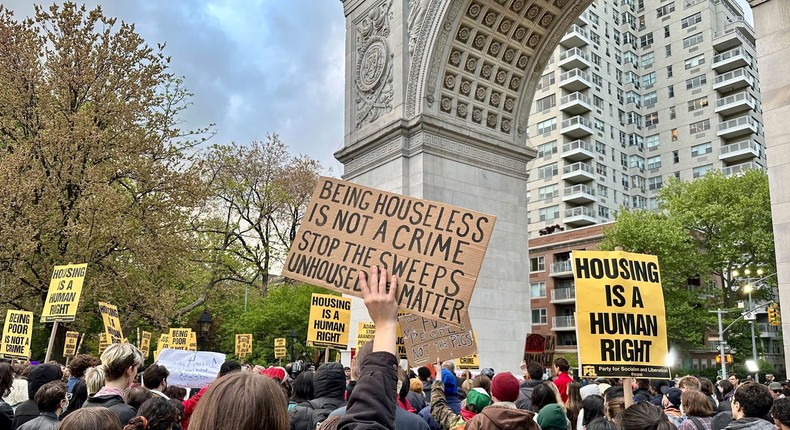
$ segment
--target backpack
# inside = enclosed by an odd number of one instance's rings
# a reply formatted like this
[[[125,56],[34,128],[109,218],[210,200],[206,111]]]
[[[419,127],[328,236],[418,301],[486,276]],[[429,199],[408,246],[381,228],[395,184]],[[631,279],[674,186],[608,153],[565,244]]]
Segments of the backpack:
[[[310,416],[308,424],[308,429],[313,430],[317,429],[318,425],[328,418],[331,413],[337,408],[331,404],[327,405],[326,403],[322,402],[318,402],[314,399],[306,402],[309,406],[310,412]]]

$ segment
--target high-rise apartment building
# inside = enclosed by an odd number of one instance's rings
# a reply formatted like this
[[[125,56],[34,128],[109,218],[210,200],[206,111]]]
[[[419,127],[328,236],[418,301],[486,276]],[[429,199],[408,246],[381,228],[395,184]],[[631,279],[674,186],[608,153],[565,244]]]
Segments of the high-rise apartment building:
[[[620,208],[657,208],[656,193],[670,177],[691,180],[715,169],[731,175],[746,169],[766,166],[754,29],[744,20],[744,12],[734,0],[598,0],[580,16],[561,41],[537,88],[530,120],[530,143],[539,151],[530,168],[529,195],[530,237],[538,237],[538,231],[554,224],[570,229],[611,221]]]

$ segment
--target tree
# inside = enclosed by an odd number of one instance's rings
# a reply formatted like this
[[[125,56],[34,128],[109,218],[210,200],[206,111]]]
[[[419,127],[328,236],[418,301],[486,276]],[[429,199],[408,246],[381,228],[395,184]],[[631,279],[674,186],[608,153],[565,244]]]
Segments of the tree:
[[[203,197],[197,163],[184,152],[205,139],[207,130],[180,130],[178,121],[190,95],[169,71],[162,45],[150,48],[131,25],[104,16],[100,7],[90,10],[67,2],[63,6],[35,7],[35,17],[16,22],[11,12],[0,6],[0,131],[0,229],[4,236],[0,249],[0,304],[40,312],[53,266],[70,262],[90,264],[81,309],[95,309],[97,299],[118,304],[126,321],[140,317],[161,325],[166,324],[166,312],[179,299],[178,283],[192,275],[183,261],[191,259],[195,244],[189,221]]]
[[[659,192],[659,213],[640,210],[622,211],[613,226],[605,230],[602,250],[620,246],[629,251],[658,255],[665,295],[669,339],[671,343],[687,346],[697,346],[702,343],[705,333],[715,323],[714,315],[707,312],[713,302],[725,307],[733,307],[741,287],[732,275],[732,270],[747,267],[762,267],[769,273],[775,273],[773,235],[767,175],[760,170],[750,170],[741,175],[727,177],[717,171],[691,182],[672,180]]]

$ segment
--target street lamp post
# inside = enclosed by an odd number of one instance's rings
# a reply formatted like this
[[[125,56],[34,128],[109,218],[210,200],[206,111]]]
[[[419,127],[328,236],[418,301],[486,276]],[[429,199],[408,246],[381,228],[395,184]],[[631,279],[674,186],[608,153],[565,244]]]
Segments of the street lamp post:
[[[199,350],[204,350],[206,346],[208,336],[210,332],[213,322],[212,315],[205,308],[197,321]]]
[[[744,291],[747,292],[748,296],[749,303],[748,307],[750,315],[749,316],[749,322],[751,329],[752,353],[752,358],[756,365],[758,363],[757,358],[757,354],[755,332],[755,321],[754,308],[752,298],[753,285],[749,284],[744,287]],[[759,370],[755,372],[755,381],[759,383]]]
[[[296,330],[292,329],[289,334],[290,342],[290,349],[291,361],[294,362],[296,361],[294,353],[294,345],[298,335],[297,334]]]

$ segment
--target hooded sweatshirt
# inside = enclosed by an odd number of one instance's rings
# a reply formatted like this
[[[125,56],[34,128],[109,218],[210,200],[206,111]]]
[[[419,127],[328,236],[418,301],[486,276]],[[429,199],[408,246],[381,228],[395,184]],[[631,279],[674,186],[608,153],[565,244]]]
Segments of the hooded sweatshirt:
[[[340,363],[332,362],[323,364],[315,373],[313,382],[315,399],[300,403],[289,411],[292,430],[315,430],[315,424],[327,418],[331,412],[346,405],[345,398],[346,379],[343,367]]]
[[[775,428],[774,424],[767,421],[763,419],[754,417],[746,417],[733,421],[724,429],[729,430],[774,430]]]
[[[465,430],[541,430],[535,421],[533,412],[516,408],[515,403],[505,402],[497,402],[485,408],[478,414],[466,423]]]
[[[531,400],[532,392],[535,386],[539,385],[544,381],[540,380],[531,379],[525,381],[520,384],[520,391],[519,396],[515,403],[518,408],[526,410],[532,410],[532,405]]]
[[[556,403],[553,403],[546,405],[539,411],[536,419],[542,430],[566,430],[568,426],[567,416],[560,405]]]
[[[40,412],[34,398],[36,393],[40,387],[50,382],[62,379],[62,372],[59,366],[52,364],[42,364],[33,368],[29,373],[27,378],[28,384],[28,393],[29,399],[19,405],[16,410],[12,428],[15,430],[21,425],[38,417]]]

